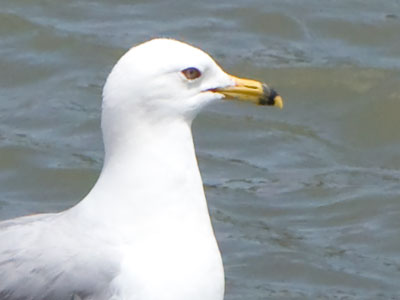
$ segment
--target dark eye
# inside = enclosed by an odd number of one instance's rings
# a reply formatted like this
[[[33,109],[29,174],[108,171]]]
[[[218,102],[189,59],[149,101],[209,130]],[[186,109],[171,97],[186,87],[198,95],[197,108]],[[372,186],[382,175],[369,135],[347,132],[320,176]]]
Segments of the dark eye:
[[[188,68],[181,71],[188,80],[193,80],[200,77],[201,76],[201,72],[197,69],[193,67]]]

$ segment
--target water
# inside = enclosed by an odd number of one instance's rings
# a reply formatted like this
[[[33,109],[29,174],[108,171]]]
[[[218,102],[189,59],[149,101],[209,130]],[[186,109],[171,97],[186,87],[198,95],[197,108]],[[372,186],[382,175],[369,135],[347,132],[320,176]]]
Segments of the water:
[[[283,95],[285,102],[284,111],[238,103],[226,103],[210,107],[198,117],[193,127],[200,165],[215,229],[223,255],[227,279],[226,299],[400,299],[400,23],[400,0],[352,0],[344,1],[312,0],[190,1],[53,1],[2,0],[0,11],[0,217],[4,219],[35,212],[59,211],[74,204],[86,194],[98,176],[102,160],[102,145],[99,124],[102,85],[113,64],[132,45],[157,36],[173,37],[195,44],[210,53],[229,72],[240,76],[264,79]]]

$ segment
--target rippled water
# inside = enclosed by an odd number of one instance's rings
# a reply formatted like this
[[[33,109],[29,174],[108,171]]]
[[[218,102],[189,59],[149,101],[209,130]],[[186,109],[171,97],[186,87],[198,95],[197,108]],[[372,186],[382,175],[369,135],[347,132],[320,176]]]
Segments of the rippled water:
[[[209,52],[229,73],[263,79],[280,91],[286,101],[284,110],[230,103],[213,106],[199,116],[194,125],[195,141],[214,225],[223,255],[227,279],[226,299],[400,299],[400,7],[400,0],[349,0],[345,1],[311,0],[191,1],[54,1],[2,0],[0,11],[0,218],[4,219],[29,213],[61,210],[74,204],[86,194],[96,179],[102,163],[102,147],[99,122],[102,85],[113,64],[132,45],[157,36],[174,37],[194,44]]]

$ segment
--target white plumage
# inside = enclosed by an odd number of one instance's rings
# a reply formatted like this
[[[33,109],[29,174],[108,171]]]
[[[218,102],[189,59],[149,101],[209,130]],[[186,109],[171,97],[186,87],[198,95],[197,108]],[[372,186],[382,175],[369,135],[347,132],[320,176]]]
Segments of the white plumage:
[[[191,122],[201,108],[208,103],[224,98],[224,94],[217,91],[237,85],[234,78],[227,74],[203,51],[183,43],[167,39],[155,39],[133,48],[124,55],[114,67],[106,82],[103,93],[102,126],[105,149],[105,158],[102,172],[95,186],[82,201],[70,209],[60,213],[24,217],[0,223],[0,300],[74,299],[155,300],[222,300],[224,291],[224,274],[221,258],[211,224],[194,149],[191,131]],[[202,75],[196,79],[187,79],[181,71],[188,68],[196,68]]]

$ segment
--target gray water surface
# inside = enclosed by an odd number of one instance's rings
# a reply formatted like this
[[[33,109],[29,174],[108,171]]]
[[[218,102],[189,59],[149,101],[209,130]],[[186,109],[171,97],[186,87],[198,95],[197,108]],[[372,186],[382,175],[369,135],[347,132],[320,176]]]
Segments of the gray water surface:
[[[118,58],[133,45],[154,37],[173,37],[196,45],[210,53],[228,73],[265,80],[284,96],[285,110],[253,106],[235,102],[223,103],[210,107],[198,117],[193,127],[197,151],[216,234],[223,254],[227,280],[226,300],[291,299],[400,299],[400,1],[354,0],[340,1],[318,0],[182,1],[117,1],[3,0],[0,6],[0,220],[36,212],[60,211],[76,203],[89,191],[100,171],[103,153],[100,128],[101,90],[107,75]]]

